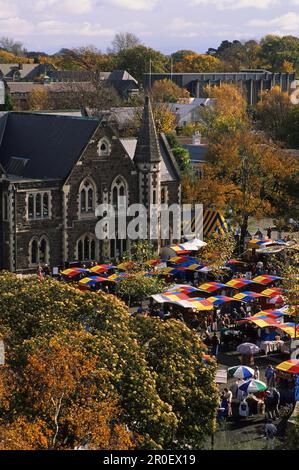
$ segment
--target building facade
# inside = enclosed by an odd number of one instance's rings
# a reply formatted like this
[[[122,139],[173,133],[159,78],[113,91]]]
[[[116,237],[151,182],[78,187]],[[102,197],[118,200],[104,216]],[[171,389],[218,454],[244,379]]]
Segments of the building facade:
[[[221,72],[209,73],[162,73],[144,74],[143,82],[145,90],[150,90],[154,82],[158,80],[169,79],[182,88],[186,88],[190,92],[191,96],[198,98],[205,96],[204,89],[207,85],[219,86],[223,83],[230,83],[240,85],[245,95],[249,105],[254,105],[258,102],[261,92],[270,90],[275,86],[279,86],[283,92],[290,93],[292,84],[295,79],[295,73],[273,73],[265,70],[257,69],[245,70],[239,72],[219,73]]]
[[[102,203],[112,204],[116,208],[120,196],[127,196],[128,204],[141,203],[145,204],[180,203],[180,177],[178,168],[164,135],[157,135],[150,101],[146,99],[140,132],[137,138],[121,138],[117,129],[101,120],[26,113],[7,113],[0,117],[0,195],[1,199],[0,236],[0,268],[16,272],[34,272],[39,265],[63,266],[75,261],[100,261],[117,258],[130,248],[130,240],[121,238],[100,240],[95,236],[95,229],[98,219],[95,214],[96,207]],[[160,247],[160,238],[156,243]]]

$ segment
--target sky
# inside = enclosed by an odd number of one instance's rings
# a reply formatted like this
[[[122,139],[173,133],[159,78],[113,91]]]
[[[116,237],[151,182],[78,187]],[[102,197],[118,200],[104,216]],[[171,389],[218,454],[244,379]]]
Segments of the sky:
[[[137,35],[144,44],[168,54],[180,49],[190,49],[199,52],[206,52],[208,48],[218,46],[222,40],[237,40],[259,39],[266,34],[293,35],[299,36],[299,0],[0,0],[0,36],[6,36],[22,42],[28,50],[36,50],[53,53],[64,47],[73,47],[93,45],[105,52],[116,33],[128,31]]]

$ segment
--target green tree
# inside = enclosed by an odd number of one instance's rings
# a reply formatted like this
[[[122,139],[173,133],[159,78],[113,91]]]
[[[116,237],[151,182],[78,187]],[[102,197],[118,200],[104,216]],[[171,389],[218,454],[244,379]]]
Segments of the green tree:
[[[126,278],[117,283],[116,288],[116,294],[127,302],[130,307],[132,301],[136,301],[141,302],[149,297],[149,296],[160,293],[166,290],[166,286],[165,282],[154,275],[150,276],[147,276],[142,272],[138,273],[130,274]]]
[[[123,69],[128,71],[133,77],[137,79],[140,84],[143,80],[143,74],[149,73],[150,67],[150,61],[153,74],[154,73],[162,73],[166,71],[169,64],[169,59],[164,55],[160,52],[148,47],[141,45],[128,49],[125,49],[119,52],[116,57],[116,65],[118,69]]]

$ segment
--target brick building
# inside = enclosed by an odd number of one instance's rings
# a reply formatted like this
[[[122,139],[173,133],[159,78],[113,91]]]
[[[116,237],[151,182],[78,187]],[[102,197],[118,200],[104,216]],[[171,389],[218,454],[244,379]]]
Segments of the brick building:
[[[103,120],[11,112],[0,116],[0,177],[1,214],[0,221],[0,268],[18,272],[34,272],[39,264],[49,264],[53,266],[61,266],[74,261],[99,261],[117,257],[130,248],[130,241],[118,239],[99,241],[95,235],[96,218],[95,207],[102,202],[117,205],[118,196],[127,195],[129,204],[142,202],[147,206],[152,203],[180,203],[180,178],[178,168],[164,135],[157,135],[150,102],[146,99],[140,132],[138,138],[122,138],[117,129]]]

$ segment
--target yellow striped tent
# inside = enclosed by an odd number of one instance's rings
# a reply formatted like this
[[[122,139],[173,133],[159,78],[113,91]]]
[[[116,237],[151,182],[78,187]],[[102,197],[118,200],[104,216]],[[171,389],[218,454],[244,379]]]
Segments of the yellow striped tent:
[[[200,213],[192,218],[191,227],[192,232],[196,234],[201,234],[202,232],[204,237],[207,237],[215,233],[217,233],[221,235],[225,235],[231,231],[225,219],[224,215],[220,211],[214,210],[204,210],[203,215]],[[185,233],[188,232],[189,227],[186,223],[184,226],[185,230]]]

